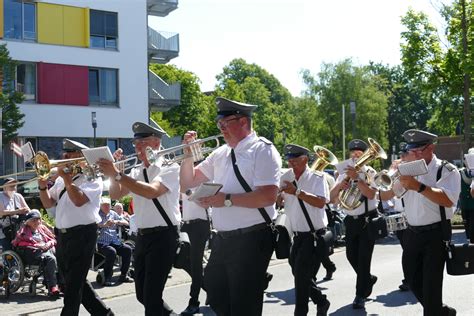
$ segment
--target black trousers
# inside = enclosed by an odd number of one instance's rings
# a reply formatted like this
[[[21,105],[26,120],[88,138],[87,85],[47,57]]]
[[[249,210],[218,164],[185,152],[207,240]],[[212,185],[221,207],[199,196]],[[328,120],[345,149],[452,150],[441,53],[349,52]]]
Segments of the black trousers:
[[[204,220],[182,225],[181,231],[187,232],[191,243],[189,264],[184,267],[185,271],[191,276],[192,280],[190,291],[190,298],[189,305],[199,306],[199,293],[203,283],[203,259],[205,246],[210,234],[210,225],[207,220]]]
[[[137,300],[145,306],[145,315],[150,315],[157,316],[169,314],[169,310],[164,306],[163,295],[164,288],[173,263],[178,243],[178,236],[176,230],[171,228],[138,236],[134,253],[135,281],[135,287]]]
[[[112,277],[113,273],[113,266],[117,255],[121,256],[121,275],[124,276],[127,274],[130,265],[131,259],[132,251],[131,247],[125,244],[121,243],[120,245],[112,244],[108,245],[98,244],[98,251],[105,256],[104,271],[104,275],[106,280],[108,280]]]
[[[448,315],[447,310],[442,304],[442,297],[443,275],[446,258],[446,254],[445,247],[442,240],[442,232],[441,227],[432,230],[418,233],[409,228],[404,232],[404,243],[405,247],[403,253],[402,261],[407,280],[412,291],[419,301],[423,306],[424,316]]]
[[[374,240],[369,239],[365,217],[359,217],[356,219],[350,215],[345,217],[344,221],[346,226],[346,257],[357,275],[356,288],[356,296],[365,297],[370,287],[371,273],[370,274],[371,261],[375,243]]]
[[[465,227],[466,237],[466,238],[470,240],[471,243],[474,243],[474,209],[461,208],[462,213],[463,223]]]
[[[216,314],[220,316],[256,316],[262,314],[264,278],[273,250],[273,237],[270,227],[227,238],[219,234],[214,237],[210,258],[204,273],[204,283],[210,305]]]
[[[107,315],[108,309],[94,290],[87,278],[88,271],[91,263],[97,240],[97,224],[91,224],[66,233],[59,233],[58,238],[57,259],[63,269],[65,284],[64,306],[61,312],[61,315],[69,316],[78,315],[81,303],[91,315]]]
[[[397,237],[399,240],[400,244],[402,248],[402,250],[404,250],[406,246],[405,243],[404,234],[405,236],[406,229],[402,229],[404,230],[399,230],[395,232]],[[407,278],[405,270],[403,267],[403,262],[402,264],[402,268],[404,277],[403,282],[403,283],[407,282]]]
[[[327,256],[326,246],[323,239],[319,238],[315,247],[312,233],[299,235],[294,237],[289,260],[295,282],[295,291],[296,301],[294,315],[307,315],[308,311],[308,305],[309,297],[311,297],[314,303],[317,304],[325,302],[326,298],[316,286],[316,285],[312,280],[313,276],[316,275],[321,264],[321,260],[325,254]]]

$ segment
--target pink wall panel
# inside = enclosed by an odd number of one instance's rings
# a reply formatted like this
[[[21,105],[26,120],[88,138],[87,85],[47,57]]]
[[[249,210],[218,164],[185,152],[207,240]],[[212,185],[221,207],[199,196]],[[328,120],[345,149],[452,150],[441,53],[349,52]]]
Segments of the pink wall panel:
[[[67,65],[43,63],[38,63],[38,103],[49,104],[80,105],[88,105],[88,67],[82,66]]]

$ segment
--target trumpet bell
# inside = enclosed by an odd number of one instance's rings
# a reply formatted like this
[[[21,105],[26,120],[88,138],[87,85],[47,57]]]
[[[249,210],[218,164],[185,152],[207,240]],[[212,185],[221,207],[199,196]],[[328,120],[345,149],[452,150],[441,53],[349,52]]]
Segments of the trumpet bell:
[[[329,165],[335,165],[339,162],[338,161],[337,157],[329,150],[321,146],[315,145],[313,149],[317,158],[311,167],[311,170],[316,171],[322,171]]]
[[[49,176],[51,172],[51,165],[48,156],[45,152],[41,151],[40,151],[34,156],[33,161],[34,167],[37,175],[39,179],[44,180],[48,179]]]

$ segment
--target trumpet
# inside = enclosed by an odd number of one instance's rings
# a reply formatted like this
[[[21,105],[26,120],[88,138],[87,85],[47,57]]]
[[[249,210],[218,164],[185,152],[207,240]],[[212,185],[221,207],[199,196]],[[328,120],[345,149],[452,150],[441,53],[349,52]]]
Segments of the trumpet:
[[[164,165],[169,165],[174,163],[178,163],[188,158],[193,158],[194,162],[202,160],[206,154],[210,153],[215,150],[220,146],[219,138],[224,136],[221,134],[213,136],[202,139],[199,139],[187,144],[183,144],[165,149],[158,150],[154,150],[150,147],[145,148],[147,160],[151,164],[156,164],[161,157],[165,158]],[[216,142],[215,146],[211,147],[201,147],[207,142],[211,142],[212,141]],[[180,155],[176,154],[183,150],[183,151],[188,151]]]

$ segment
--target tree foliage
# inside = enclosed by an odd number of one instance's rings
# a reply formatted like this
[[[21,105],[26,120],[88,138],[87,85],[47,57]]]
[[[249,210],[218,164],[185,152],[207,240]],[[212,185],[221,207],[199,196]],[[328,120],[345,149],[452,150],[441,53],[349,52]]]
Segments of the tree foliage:
[[[15,72],[16,64],[10,57],[6,44],[2,44],[0,47],[0,74],[2,86],[0,93],[0,105],[2,109],[1,128],[3,128],[2,135],[2,143],[6,144],[16,137],[18,129],[24,125],[24,115],[16,104],[23,102],[24,98],[22,93],[15,91],[13,84],[15,77]]]

